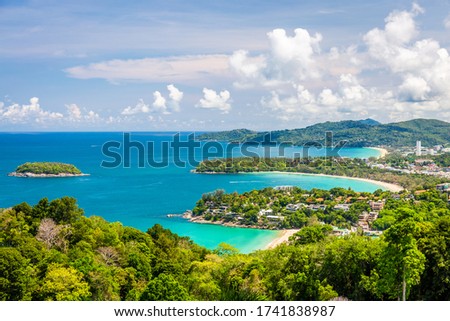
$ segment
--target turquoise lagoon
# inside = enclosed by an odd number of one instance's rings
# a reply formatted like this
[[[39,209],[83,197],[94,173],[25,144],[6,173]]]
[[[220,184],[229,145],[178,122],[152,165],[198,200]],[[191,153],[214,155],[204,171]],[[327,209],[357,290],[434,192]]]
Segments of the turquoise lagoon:
[[[51,199],[64,196],[74,196],[88,216],[99,215],[109,221],[117,221],[144,231],[158,223],[181,235],[188,236],[198,243],[209,248],[214,248],[221,242],[229,243],[243,252],[249,252],[262,248],[278,235],[278,231],[273,231],[238,228],[232,228],[206,224],[195,224],[178,217],[169,218],[166,214],[178,214],[194,207],[196,201],[205,193],[224,188],[226,192],[242,192],[272,186],[295,185],[305,189],[318,188],[327,189],[338,186],[349,188],[359,191],[373,191],[381,187],[376,184],[341,178],[265,173],[258,174],[204,175],[191,173],[192,166],[179,167],[174,164],[172,155],[168,155],[168,166],[162,168],[138,167],[137,149],[131,151],[131,165],[128,169],[121,166],[112,169],[101,166],[102,161],[111,160],[102,154],[102,147],[105,142],[112,141],[122,142],[123,133],[0,133],[0,207],[5,208],[24,201],[33,204],[43,197]],[[68,178],[27,179],[6,176],[19,165],[28,161],[55,161],[72,163],[91,176]],[[151,141],[156,146],[173,138],[173,133],[131,133],[131,140],[145,143]],[[365,157],[378,156],[379,152],[368,148],[345,148],[340,151],[340,155],[346,157]],[[287,156],[303,152],[302,147],[291,147],[285,151]],[[163,159],[160,148],[156,148],[150,156],[159,161]],[[315,156],[324,155],[325,150],[311,150],[310,155]],[[181,150],[181,160],[187,160],[187,151]],[[196,159],[201,160],[201,151],[196,151]],[[181,133],[181,139],[185,139],[188,133]],[[264,150],[256,149],[260,155]]]

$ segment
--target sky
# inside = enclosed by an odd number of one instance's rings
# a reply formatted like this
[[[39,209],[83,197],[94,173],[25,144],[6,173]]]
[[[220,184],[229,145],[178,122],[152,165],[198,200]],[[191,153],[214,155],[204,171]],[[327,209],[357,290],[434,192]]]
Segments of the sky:
[[[240,128],[267,130],[304,127],[319,122],[371,118],[384,123],[420,118],[432,118],[450,122],[450,0],[405,1],[265,0],[198,0],[194,1],[168,0],[163,1],[109,0],[0,0],[0,131],[210,131]]]

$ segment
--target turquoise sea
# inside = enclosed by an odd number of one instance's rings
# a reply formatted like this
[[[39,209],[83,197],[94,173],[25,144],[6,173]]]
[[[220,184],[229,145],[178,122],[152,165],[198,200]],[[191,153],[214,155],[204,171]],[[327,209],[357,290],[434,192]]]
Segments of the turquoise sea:
[[[160,144],[173,140],[174,133],[132,133],[130,137],[132,141],[146,143],[151,142],[156,146],[155,150],[145,150],[144,159],[152,157],[156,161],[167,160],[169,165],[161,169],[148,166],[139,169],[138,148],[131,149],[129,169],[122,166],[107,168],[101,166],[102,161],[111,162],[112,158],[103,155],[102,147],[107,141],[123,142],[123,133],[0,133],[0,208],[8,207],[24,201],[33,204],[45,196],[51,199],[64,196],[72,196],[78,199],[79,206],[83,208],[88,216],[99,215],[110,221],[119,221],[126,225],[135,227],[143,231],[157,223],[181,235],[189,236],[196,242],[209,248],[214,248],[221,242],[226,242],[246,253],[263,247],[277,236],[278,232],[272,231],[238,228],[229,228],[221,226],[191,223],[181,218],[168,218],[166,214],[178,214],[194,207],[196,201],[205,193],[223,188],[227,192],[242,192],[269,186],[294,185],[307,189],[316,188],[349,187],[358,191],[373,191],[381,187],[374,184],[349,179],[281,174],[264,174],[204,175],[191,173],[193,167],[189,165],[181,167],[175,165],[173,152],[166,156],[162,155]],[[90,176],[67,178],[25,178],[10,177],[6,176],[19,165],[28,161],[54,161],[71,163]],[[379,155],[378,151],[366,148],[345,148],[338,153],[345,157],[369,157]],[[291,147],[286,150],[286,156],[304,152],[302,147]],[[310,155],[315,156],[323,155],[326,151],[322,149],[316,150],[310,149]],[[180,160],[187,160],[187,150],[181,150]],[[202,156],[200,147],[194,154],[196,160],[200,160]],[[187,140],[188,133],[181,133],[180,140]],[[262,154],[264,150],[255,147],[253,151]],[[278,156],[275,149],[271,156]],[[240,154],[235,149],[234,155]]]

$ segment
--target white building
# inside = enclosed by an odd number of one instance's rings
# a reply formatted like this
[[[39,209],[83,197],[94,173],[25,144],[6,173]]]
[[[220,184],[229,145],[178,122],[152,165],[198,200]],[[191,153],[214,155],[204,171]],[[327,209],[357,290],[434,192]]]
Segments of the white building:
[[[334,206],[334,209],[337,210],[349,211],[350,207],[350,204],[338,204]]]
[[[259,211],[259,215],[262,216],[269,216],[273,214],[273,210],[271,209],[262,209]]]
[[[300,203],[296,203],[298,204],[289,204],[286,206],[286,210],[293,212],[294,212],[302,208],[306,207],[306,204]]]
[[[416,156],[421,156],[422,154],[422,152],[421,141],[417,140],[419,141],[416,141]]]

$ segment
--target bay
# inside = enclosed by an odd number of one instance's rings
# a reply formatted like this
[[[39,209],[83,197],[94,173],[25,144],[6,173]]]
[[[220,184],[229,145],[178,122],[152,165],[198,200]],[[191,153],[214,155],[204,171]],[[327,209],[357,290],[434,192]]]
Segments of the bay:
[[[307,189],[316,188],[327,189],[338,186],[349,188],[359,191],[373,191],[381,187],[376,184],[340,178],[274,174],[262,174],[204,175],[191,173],[194,163],[179,167],[174,160],[187,161],[189,156],[198,161],[202,159],[204,143],[192,153],[188,153],[187,148],[181,149],[179,154],[172,151],[165,156],[161,147],[164,142],[173,142],[175,133],[160,132],[130,133],[130,141],[143,143],[145,151],[140,160],[137,146],[130,149],[130,165],[127,169],[122,164],[114,168],[105,168],[102,163],[111,163],[112,158],[102,154],[102,148],[106,142],[118,142],[123,144],[123,133],[86,133],[0,133],[0,207],[5,208],[25,201],[33,205],[44,197],[52,199],[64,196],[71,196],[77,198],[79,206],[83,208],[88,216],[99,215],[109,221],[117,221],[144,231],[158,223],[178,234],[191,237],[197,243],[210,248],[215,248],[221,242],[229,243],[245,253],[262,248],[278,235],[277,231],[236,228],[191,223],[181,218],[175,217],[169,218],[166,214],[179,214],[194,207],[197,200],[205,193],[223,188],[227,192],[242,192],[271,186],[294,185]],[[70,163],[91,176],[67,178],[24,178],[10,177],[6,175],[22,163],[35,161],[53,161]],[[378,151],[366,148],[344,148],[338,152],[342,157],[369,157],[378,155]],[[160,162],[166,160],[168,165],[158,169],[150,166],[139,167],[139,161],[143,158]],[[287,157],[305,152],[302,147],[289,147],[284,152]],[[328,151],[324,149],[309,149],[310,156],[323,156]],[[253,152],[263,156],[265,151],[262,147],[254,147]],[[178,139],[186,142],[190,133],[181,133]],[[239,156],[243,153],[234,146],[233,155]],[[278,156],[280,151],[275,148],[270,156]],[[227,144],[215,142],[216,146],[222,146],[225,152]],[[146,148],[149,141],[156,147],[151,150]],[[114,149],[123,153],[122,149]]]

